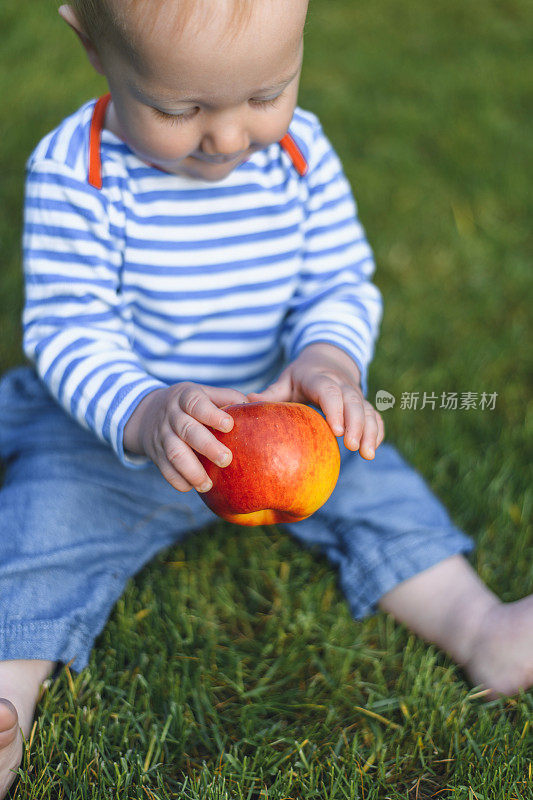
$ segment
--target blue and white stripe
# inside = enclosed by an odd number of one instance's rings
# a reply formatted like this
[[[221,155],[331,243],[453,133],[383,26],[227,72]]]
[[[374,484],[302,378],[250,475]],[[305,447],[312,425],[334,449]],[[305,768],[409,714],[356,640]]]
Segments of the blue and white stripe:
[[[23,318],[25,352],[58,402],[83,425],[112,446],[123,463],[136,467],[146,460],[123,452],[122,431],[135,406],[151,390],[184,380],[257,392],[275,378],[287,359],[292,359],[308,344],[319,341],[334,343],[352,356],[361,370],[363,393],[367,392],[367,372],[382,314],[381,294],[371,280],[376,266],[357,215],[354,199],[340,164],[316,116],[297,107],[289,130],[308,161],[308,173],[300,177],[279,143],[256,153],[221,182],[213,183],[167,174],[145,164],[111,131],[102,130],[102,190],[95,189],[87,182],[89,130],[94,99],[73,114],[40,142],[27,162],[23,248],[26,296]]]

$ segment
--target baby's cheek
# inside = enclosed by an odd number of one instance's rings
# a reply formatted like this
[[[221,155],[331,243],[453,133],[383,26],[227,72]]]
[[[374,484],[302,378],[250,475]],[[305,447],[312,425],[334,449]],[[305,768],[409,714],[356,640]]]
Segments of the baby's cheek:
[[[291,89],[288,93],[284,101],[275,111],[272,115],[268,115],[268,118],[262,126],[263,135],[266,144],[280,141],[287,132],[292,119],[297,101],[297,89]]]
[[[287,132],[289,126],[293,115],[293,110],[278,115],[274,118],[265,119],[264,121],[258,121],[255,126],[253,137],[253,143],[262,147],[266,147],[273,143],[280,141]]]
[[[195,149],[195,141],[193,136],[186,131],[179,130],[178,125],[156,121],[156,122],[139,127],[134,131],[130,145],[140,157],[147,161],[156,161],[162,164],[166,163],[171,164],[185,157]]]

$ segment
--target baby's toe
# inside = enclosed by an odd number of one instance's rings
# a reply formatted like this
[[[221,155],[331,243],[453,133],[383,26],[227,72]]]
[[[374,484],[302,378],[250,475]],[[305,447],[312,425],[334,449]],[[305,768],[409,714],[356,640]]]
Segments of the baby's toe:
[[[21,761],[22,753],[22,740],[19,730],[19,720],[17,711],[14,705],[8,699],[0,698],[0,798],[4,798],[16,776],[16,771]]]
[[[19,724],[17,711],[14,705],[8,700],[4,698],[0,698],[0,749],[9,746],[17,736]]]

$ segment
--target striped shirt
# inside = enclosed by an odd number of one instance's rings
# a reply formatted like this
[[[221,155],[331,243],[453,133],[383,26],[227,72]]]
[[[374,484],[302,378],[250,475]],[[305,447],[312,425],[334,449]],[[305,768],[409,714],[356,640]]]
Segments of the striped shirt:
[[[254,154],[222,180],[213,182],[166,173],[140,160],[119,137],[102,127],[101,97],[99,120],[96,100],[89,101],[40,141],[26,164],[23,251],[25,298],[23,314],[23,349],[53,396],[72,417],[112,446],[122,463],[130,467],[145,465],[146,458],[123,451],[123,428],[141,399],[154,389],[185,381],[235,388],[245,393],[264,389],[303,348],[314,342],[330,342],[347,352],[360,368],[363,394],[367,393],[367,372],[382,315],[381,293],[370,280],[376,267],[356,211],[354,199],[338,158],[314,114],[296,107],[286,138]]]

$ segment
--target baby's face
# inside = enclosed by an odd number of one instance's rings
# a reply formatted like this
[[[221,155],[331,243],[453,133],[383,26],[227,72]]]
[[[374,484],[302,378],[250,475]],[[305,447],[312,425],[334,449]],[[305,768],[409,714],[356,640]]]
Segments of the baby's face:
[[[197,8],[181,34],[174,33],[167,14],[161,12],[149,30],[137,29],[134,39],[140,43],[142,58],[134,63],[111,45],[99,55],[112,97],[105,125],[120,136],[141,159],[168,172],[213,181],[221,180],[254,152],[280,140],[286,133],[296,105],[303,52],[303,32],[308,0],[253,0],[251,17],[233,40],[227,26],[233,0],[210,0],[200,17]],[[205,9],[216,2],[216,14],[207,15]]]

